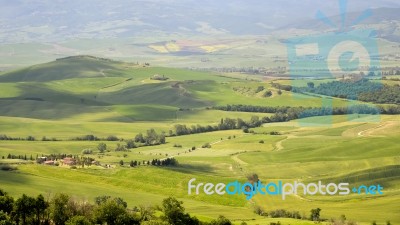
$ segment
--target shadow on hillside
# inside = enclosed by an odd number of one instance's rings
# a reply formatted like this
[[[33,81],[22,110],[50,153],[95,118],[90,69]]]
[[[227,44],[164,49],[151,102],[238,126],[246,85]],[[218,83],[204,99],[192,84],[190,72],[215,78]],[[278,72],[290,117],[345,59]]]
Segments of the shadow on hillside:
[[[5,186],[8,186],[27,185],[27,184],[29,180],[28,176],[19,172],[18,170],[6,171],[2,169],[1,171],[0,169],[0,175],[2,182]],[[5,191],[9,192],[6,190],[5,190]],[[4,165],[3,163],[2,165]]]
[[[209,165],[205,164],[187,164],[183,163],[185,164],[179,164],[179,166],[175,167],[165,167],[166,169],[176,171],[183,173],[190,174],[195,174],[204,173],[211,174],[215,173],[214,169]]]

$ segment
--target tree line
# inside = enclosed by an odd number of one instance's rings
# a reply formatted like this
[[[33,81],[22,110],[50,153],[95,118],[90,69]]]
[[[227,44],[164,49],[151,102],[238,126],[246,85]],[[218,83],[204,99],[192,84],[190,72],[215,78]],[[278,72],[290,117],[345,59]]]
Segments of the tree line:
[[[362,79],[358,81],[332,81],[315,86],[313,82],[308,82],[307,87],[292,87],[292,91],[298,93],[305,93],[305,92],[318,94],[341,98],[384,104],[400,104],[400,86],[398,85],[391,86],[386,84],[384,85],[378,82],[373,82],[367,79]]]
[[[240,104],[236,105],[216,106],[209,109],[213,109],[225,111],[255,112],[266,113],[275,113],[268,119],[263,117],[262,121],[271,122],[280,122],[295,119],[315,116],[332,115],[361,114],[400,114],[400,106],[396,105],[384,106],[373,106],[365,104],[360,104],[352,105],[348,107],[301,107],[279,106],[275,107],[271,106],[263,106],[245,105]]]
[[[121,197],[114,198],[110,196],[99,196],[95,198],[94,204],[86,201],[79,201],[72,198],[68,194],[58,193],[51,197],[47,198],[40,194],[36,197],[32,197],[24,194],[19,198],[15,199],[6,192],[0,189],[0,224],[5,225],[89,225],[97,224],[118,225],[189,225],[232,225],[231,221],[222,216],[210,222],[204,222],[185,212],[182,202],[173,197],[169,197],[163,200],[160,206],[140,206],[129,209],[127,204]]]
[[[264,106],[242,105],[237,105],[215,106],[206,109],[212,109],[226,111],[254,112],[265,113],[274,113],[270,116],[265,116],[261,118],[257,116],[252,116],[250,120],[246,121],[240,118],[235,119],[231,118],[221,118],[221,119],[218,125],[208,125],[204,126],[198,125],[193,125],[189,126],[182,124],[174,124],[174,131],[170,130],[169,136],[177,136],[209,132],[224,130],[243,129],[243,131],[247,133],[249,128],[260,127],[263,123],[282,122],[286,122],[291,120],[319,116],[336,115],[359,114],[366,114],[370,115],[385,114],[400,114],[400,106],[374,106],[363,104],[352,105],[348,107],[300,107],[280,106],[276,107],[270,106]]]
[[[31,136],[25,137],[27,138],[16,137],[12,137],[5,134],[0,134],[0,140],[12,140],[27,141],[35,141],[36,139],[35,137]]]
[[[146,161],[144,159],[142,162],[135,160],[131,160],[129,164],[130,167],[136,167],[142,165],[162,166],[178,166],[178,161],[174,158],[167,158],[165,159],[154,159]],[[121,166],[125,164],[124,163],[121,159],[120,164]]]
[[[263,122],[258,116],[252,116],[250,120],[248,121],[244,121],[243,119],[239,118],[235,119],[229,118],[221,118],[221,119],[218,125],[205,125],[207,126],[195,125],[189,126],[182,124],[175,124],[174,127],[174,131],[169,132],[173,136],[189,135],[190,134],[202,133],[222,130],[243,129],[252,128],[260,126]]]

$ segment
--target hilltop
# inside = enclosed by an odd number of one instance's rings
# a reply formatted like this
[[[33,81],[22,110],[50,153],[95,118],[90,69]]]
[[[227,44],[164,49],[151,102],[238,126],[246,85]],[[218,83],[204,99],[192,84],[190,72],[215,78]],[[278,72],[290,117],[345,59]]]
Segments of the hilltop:
[[[69,79],[74,78],[86,78],[103,77],[105,76],[104,71],[107,70],[115,70],[119,66],[121,66],[121,62],[114,61],[107,59],[90,56],[85,56],[77,56],[62,58],[56,60],[52,62],[31,66],[26,68],[6,73],[0,76],[0,82],[27,82],[31,81],[38,82],[45,82],[49,81]]]

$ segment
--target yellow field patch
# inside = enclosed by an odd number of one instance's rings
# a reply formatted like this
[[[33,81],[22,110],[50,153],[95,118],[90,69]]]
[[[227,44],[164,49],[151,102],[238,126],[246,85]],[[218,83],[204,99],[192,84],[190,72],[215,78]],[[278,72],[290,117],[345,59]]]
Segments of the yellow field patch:
[[[228,46],[226,45],[222,45],[222,44],[220,45],[210,45],[200,46],[200,48],[209,53],[210,53],[224,49],[228,48]]]
[[[163,53],[167,53],[169,52],[167,48],[165,46],[157,45],[149,45],[149,47],[157,51],[158,52]]]
[[[177,44],[173,43],[167,43],[165,46],[166,49],[170,52],[177,52],[181,50],[179,46]]]

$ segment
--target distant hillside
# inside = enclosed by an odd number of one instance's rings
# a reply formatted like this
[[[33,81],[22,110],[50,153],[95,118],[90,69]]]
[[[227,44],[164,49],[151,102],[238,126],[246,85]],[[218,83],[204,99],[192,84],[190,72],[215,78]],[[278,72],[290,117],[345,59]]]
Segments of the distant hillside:
[[[187,80],[227,81],[236,79],[219,77],[213,74],[180,69],[144,66],[84,55],[61,58],[51,62],[32,66],[0,75],[0,98],[0,116],[26,117],[44,119],[59,119],[84,114],[103,113],[108,121],[125,121],[144,117],[136,113],[149,107],[167,114],[162,116],[145,117],[149,120],[156,120],[164,117],[170,118],[178,108],[193,107],[203,107],[208,106],[210,102],[198,98],[183,86]],[[150,79],[156,75],[160,75],[170,78],[167,80],[158,80]],[[141,107],[131,108],[140,104]]]
[[[398,8],[379,8],[375,9],[370,9],[371,15],[360,22],[360,24],[377,24],[390,21],[400,21],[400,14],[398,13],[400,9]],[[330,28],[329,26],[316,18],[311,20],[301,20],[294,23],[289,24],[285,26],[281,27],[281,29],[292,28],[305,29],[316,30],[320,30]],[[358,12],[353,12],[345,14],[345,26],[352,26],[354,21],[362,14],[362,11],[356,11]],[[327,18],[333,22],[333,24],[339,26],[341,23],[341,15],[336,15]]]
[[[58,59],[55,61],[43,64],[36,65],[26,68],[6,73],[0,76],[0,82],[24,82],[28,81],[43,82],[57,80],[61,80],[75,78],[105,77],[104,70],[116,69],[121,63],[107,59],[90,56],[72,56],[74,57],[69,57]]]
[[[400,16],[399,12],[400,8],[378,8],[374,9],[371,9],[371,15],[358,23],[354,24],[357,19],[362,13],[362,11],[356,12],[347,13],[345,16],[345,28],[353,28],[358,25],[360,25],[364,28],[372,28],[376,30],[378,37],[392,41],[396,42],[400,41]],[[297,29],[302,29],[316,31],[323,31],[336,29],[332,27],[317,19],[313,19],[311,20],[302,20],[282,27],[278,30]],[[339,15],[329,17],[329,20],[339,29],[341,25],[341,16]]]
[[[296,21],[312,18],[317,10],[323,10],[328,16],[338,14],[338,1],[325,1],[305,0],[301,1],[285,0],[276,1],[242,0],[219,1],[207,0],[202,1],[188,0],[184,1],[176,0],[161,1],[149,0],[132,1],[126,0],[117,0],[110,2],[102,2],[94,0],[81,1],[76,0],[68,1],[26,1],[11,1],[3,2],[0,11],[0,43],[39,42],[49,42],[63,40],[70,38],[88,38],[101,39],[105,37],[122,38],[138,36],[161,36],[176,33],[180,35],[190,34],[190,36],[231,34],[238,35],[258,35],[267,33],[277,27]],[[399,7],[398,1],[392,0],[381,1],[363,0],[353,0],[348,3],[348,11],[360,11],[366,8],[391,7]]]

